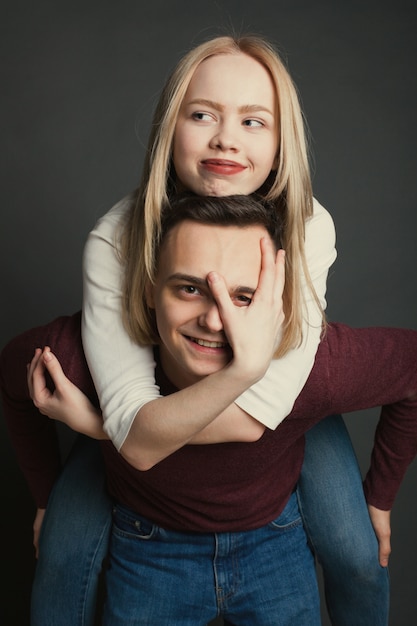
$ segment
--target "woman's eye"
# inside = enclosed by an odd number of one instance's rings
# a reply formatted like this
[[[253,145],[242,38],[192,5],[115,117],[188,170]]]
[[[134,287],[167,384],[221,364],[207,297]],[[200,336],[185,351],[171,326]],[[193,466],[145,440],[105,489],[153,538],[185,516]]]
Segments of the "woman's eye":
[[[263,127],[264,125],[264,123],[259,120],[253,119],[246,119],[248,120],[244,120],[244,125],[250,127]]]
[[[192,118],[197,120],[204,121],[209,121],[213,118],[212,117],[210,114],[202,112],[196,112],[192,113]]]

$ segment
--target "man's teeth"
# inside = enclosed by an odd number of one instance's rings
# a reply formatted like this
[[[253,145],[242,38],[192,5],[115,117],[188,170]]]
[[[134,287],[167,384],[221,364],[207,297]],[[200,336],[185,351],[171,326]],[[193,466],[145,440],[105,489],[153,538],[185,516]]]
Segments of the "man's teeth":
[[[195,343],[202,346],[212,348],[221,348],[225,347],[226,344],[222,342],[209,341],[201,339],[193,339]]]

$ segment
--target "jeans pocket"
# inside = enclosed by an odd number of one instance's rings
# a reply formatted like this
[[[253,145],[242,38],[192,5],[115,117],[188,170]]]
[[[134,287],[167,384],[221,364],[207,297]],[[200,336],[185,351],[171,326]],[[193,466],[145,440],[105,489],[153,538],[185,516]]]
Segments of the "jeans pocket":
[[[145,518],[136,514],[132,511],[117,504],[113,509],[113,523],[112,530],[113,534],[119,537],[132,539],[147,540],[154,538],[158,531],[158,526]]]
[[[302,525],[302,521],[297,498],[295,491],[291,496],[284,509],[278,517],[274,520],[270,522],[269,526],[276,530],[283,531],[290,530],[294,528]]]

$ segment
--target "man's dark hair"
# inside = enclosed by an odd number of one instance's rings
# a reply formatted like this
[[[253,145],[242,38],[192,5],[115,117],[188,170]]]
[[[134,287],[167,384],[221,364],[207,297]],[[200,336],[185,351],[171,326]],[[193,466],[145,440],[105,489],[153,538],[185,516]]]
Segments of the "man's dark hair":
[[[176,196],[163,206],[161,212],[161,226],[159,240],[155,248],[155,271],[158,266],[158,259],[160,250],[166,237],[173,228],[184,221],[192,221],[203,224],[222,226],[235,226],[243,228],[253,226],[263,226],[270,236],[278,251],[281,246],[282,219],[275,205],[270,204],[255,194],[250,195],[214,196],[196,196],[188,193]],[[147,343],[157,344],[159,340],[154,310],[146,305],[145,313],[149,330],[149,337],[152,341],[148,339]]]
[[[281,248],[282,219],[275,205],[270,204],[259,196],[253,194],[249,195],[215,196],[201,196],[185,194],[174,198],[161,209],[161,231],[160,244],[164,239],[167,233],[178,224],[186,220],[212,225],[245,227],[255,225],[263,226],[269,234],[277,249]]]

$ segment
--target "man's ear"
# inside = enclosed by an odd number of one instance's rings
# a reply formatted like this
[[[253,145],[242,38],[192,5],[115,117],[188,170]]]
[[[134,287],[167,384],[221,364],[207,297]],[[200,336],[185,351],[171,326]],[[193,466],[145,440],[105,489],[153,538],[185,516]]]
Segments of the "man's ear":
[[[146,282],[145,291],[145,297],[147,306],[151,309],[155,309],[154,298],[154,288],[151,282],[149,280]]]

